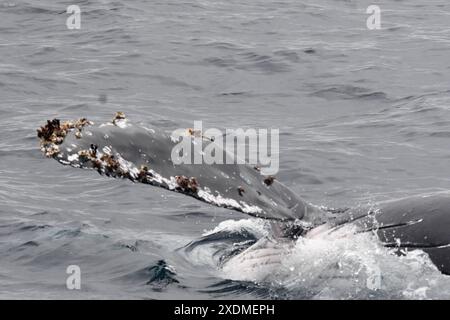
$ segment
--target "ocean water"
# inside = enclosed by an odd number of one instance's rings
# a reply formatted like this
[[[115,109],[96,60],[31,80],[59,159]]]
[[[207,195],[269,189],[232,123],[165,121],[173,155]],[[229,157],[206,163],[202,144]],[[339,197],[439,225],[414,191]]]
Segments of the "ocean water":
[[[450,297],[450,278],[438,272],[424,253],[415,250],[400,258],[381,245],[373,234],[355,234],[346,228],[331,236],[298,240],[295,244],[267,243],[268,223],[237,212],[213,207],[185,196],[149,186],[104,177],[92,172],[62,166],[42,156],[35,130],[49,118],[74,119],[85,117],[98,122],[109,120],[116,111],[124,111],[130,119],[167,128],[192,127],[195,120],[202,120],[204,128],[280,128],[280,180],[311,203],[329,207],[352,207],[424,193],[445,192],[450,188],[450,3],[444,0],[376,1],[381,9],[381,30],[368,30],[366,25],[368,1],[337,0],[237,1],[171,1],[88,1],[0,1],[0,235],[0,298],[125,299],[207,298],[248,299],[269,298],[292,299],[421,299]],[[81,30],[68,30],[66,8],[73,3],[81,7]],[[81,290],[67,290],[67,266],[78,265],[81,270]],[[246,248],[249,243],[261,243],[261,249],[248,250],[236,255],[230,253]],[[215,231],[224,235],[218,240],[211,236]]]

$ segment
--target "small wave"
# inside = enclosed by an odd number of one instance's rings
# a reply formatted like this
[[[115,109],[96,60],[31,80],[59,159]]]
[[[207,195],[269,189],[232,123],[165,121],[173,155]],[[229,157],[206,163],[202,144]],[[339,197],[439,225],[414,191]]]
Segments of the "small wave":
[[[235,55],[219,57],[212,57],[204,59],[204,62],[219,67],[231,68],[235,69],[251,71],[257,71],[267,73],[273,73],[286,72],[291,69],[287,63],[269,55],[264,55],[253,52],[245,52],[243,53],[239,53]]]
[[[205,47],[207,47],[216,49],[234,51],[238,51],[244,49],[244,46],[235,44],[231,42],[227,41],[222,41],[215,40],[204,43],[201,43],[196,46]]]
[[[127,274],[118,278],[114,279],[115,281],[126,282],[140,283],[142,285],[146,285],[151,286],[153,290],[158,291],[162,290],[170,285],[175,284],[179,284],[180,282],[176,277],[176,273],[174,267],[168,264],[163,260],[158,260],[156,263],[149,266]]]
[[[445,138],[449,138],[450,136],[450,131],[436,131],[429,133],[429,136],[432,137]]]
[[[185,212],[178,214],[171,215],[166,217],[169,219],[179,221],[180,217],[185,218],[191,217],[196,218],[212,218],[215,216],[214,215],[208,212],[198,211],[187,211],[189,212]]]
[[[291,62],[296,63],[300,61],[300,57],[298,53],[296,51],[292,50],[279,50],[274,52],[275,55],[280,56],[287,60]]]
[[[19,14],[57,14],[61,13],[62,10],[55,8],[40,6],[33,4],[29,4],[25,3],[21,4],[14,3],[10,2],[12,3],[5,3],[1,4],[1,7],[10,11],[11,12]]]
[[[379,91],[372,91],[366,88],[349,85],[337,85],[315,91],[310,95],[314,96],[319,97],[331,100],[338,99],[352,99],[375,100],[388,100],[386,93]]]
[[[21,251],[29,249],[31,247],[37,247],[41,244],[39,242],[30,240],[32,241],[27,241],[21,244],[8,249],[8,251],[14,253],[21,252]]]
[[[223,280],[207,287],[207,288],[199,291],[210,294],[216,297],[224,297],[232,295],[243,296],[249,294],[254,298],[263,299],[288,299],[289,295],[287,291],[283,288],[274,288],[261,286],[253,282],[249,281],[245,281]]]

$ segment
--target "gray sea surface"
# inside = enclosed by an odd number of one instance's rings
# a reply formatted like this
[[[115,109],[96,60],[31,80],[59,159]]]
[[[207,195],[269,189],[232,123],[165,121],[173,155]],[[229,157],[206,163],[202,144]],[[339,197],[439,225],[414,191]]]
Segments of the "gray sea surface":
[[[230,232],[229,248],[245,239],[238,238],[245,230],[258,237],[268,231],[264,222],[233,211],[212,207],[189,197],[129,181],[106,178],[93,172],[63,166],[42,156],[35,130],[49,118],[72,119],[85,117],[97,122],[109,120],[116,111],[122,111],[132,120],[165,128],[192,127],[194,120],[202,120],[204,128],[280,128],[280,170],[276,178],[313,204],[334,208],[359,206],[419,194],[449,191],[450,187],[450,2],[444,0],[376,1],[381,9],[381,30],[368,30],[366,9],[372,1],[336,0],[297,0],[275,1],[249,0],[123,1],[0,0],[0,298],[25,299],[208,299],[213,298],[242,299],[279,298],[283,299],[450,298],[450,278],[439,273],[419,251],[400,258],[366,235],[300,241],[275,267],[241,263],[231,259],[225,267],[218,265],[215,245],[200,245],[189,251],[185,246],[214,229]],[[74,3],[81,8],[81,30],[68,30],[66,8]],[[67,266],[78,265],[81,269],[81,290],[67,290]],[[375,287],[370,284],[373,279],[381,280]]]

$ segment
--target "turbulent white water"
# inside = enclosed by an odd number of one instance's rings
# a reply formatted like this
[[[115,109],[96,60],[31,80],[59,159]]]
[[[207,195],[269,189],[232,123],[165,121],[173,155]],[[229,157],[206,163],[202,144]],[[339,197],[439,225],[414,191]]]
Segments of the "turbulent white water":
[[[409,251],[399,256],[391,249],[383,247],[374,233],[355,233],[353,226],[346,226],[335,231],[319,233],[312,238],[300,238],[294,243],[278,242],[270,237],[267,224],[257,220],[247,219],[236,221],[232,220],[224,221],[211,232],[221,231],[236,232],[248,231],[260,238],[256,243],[224,264],[219,273],[223,278],[241,281],[251,281],[260,285],[287,289],[291,298],[338,299],[367,299],[371,298],[384,299],[390,298],[403,299],[429,299],[450,297],[450,277],[442,275],[431,262],[427,254],[420,250]],[[203,256],[211,256],[211,252],[203,252]]]

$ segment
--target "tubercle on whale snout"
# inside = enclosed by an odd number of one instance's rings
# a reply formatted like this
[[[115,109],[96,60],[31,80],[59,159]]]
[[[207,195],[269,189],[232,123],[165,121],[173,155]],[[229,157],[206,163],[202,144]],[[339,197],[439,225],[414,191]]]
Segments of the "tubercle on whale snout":
[[[69,132],[76,130],[75,135],[77,139],[82,139],[82,131],[85,127],[94,125],[94,123],[86,118],[81,118],[75,121],[65,121],[61,123],[60,119],[55,118],[52,120],[47,120],[46,124],[37,129],[37,136],[40,140],[41,149],[47,157],[53,157],[59,153],[58,145],[62,144],[65,138]],[[126,117],[124,113],[119,111],[115,113],[114,117],[111,122],[114,125],[120,126],[121,121],[126,121]]]
[[[61,122],[59,119],[55,118],[52,120],[47,120],[46,124],[37,129],[37,135],[40,140],[41,151],[48,157],[56,157],[59,153],[59,145],[63,143],[65,138],[70,131],[77,130],[75,134],[81,137],[81,132],[84,127],[90,125],[95,124],[85,118],[81,118],[74,122],[69,121]]]

